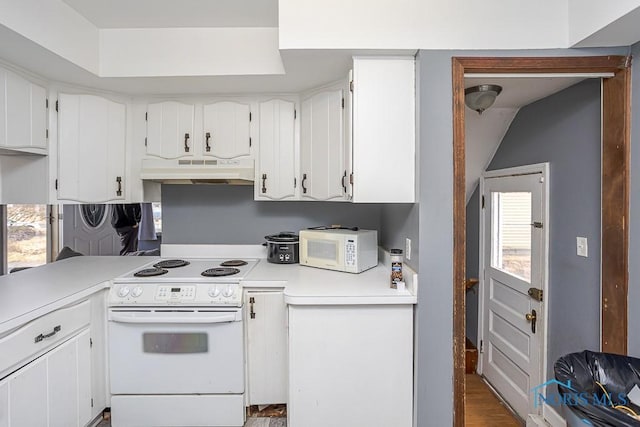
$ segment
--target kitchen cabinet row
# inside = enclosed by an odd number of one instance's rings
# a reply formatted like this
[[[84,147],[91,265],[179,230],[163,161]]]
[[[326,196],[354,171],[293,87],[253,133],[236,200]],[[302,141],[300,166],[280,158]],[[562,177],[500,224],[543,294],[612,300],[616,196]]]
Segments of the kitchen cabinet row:
[[[46,109],[48,102],[46,89],[27,80],[20,92],[24,100],[14,105],[29,105],[30,109],[21,107],[20,114],[31,127],[14,129],[13,124],[19,122],[0,110],[0,151],[4,145],[37,146],[44,153],[49,152],[49,202],[88,203],[158,201],[157,182],[168,182],[162,175],[167,169],[180,170],[184,179],[194,170],[214,176],[220,167],[232,170],[241,166],[250,171],[250,176],[243,176],[244,183],[253,180],[255,200],[322,200],[364,202],[415,202],[415,74],[413,58],[356,57],[350,75],[338,81],[297,94],[218,96],[190,96],[171,98],[132,98],[122,95],[101,93],[60,86],[51,87],[48,95],[54,108]],[[0,71],[0,80],[11,81],[9,72]],[[7,82],[5,94],[17,92]],[[6,204],[20,201],[2,200]],[[30,136],[12,137],[19,133]],[[34,136],[49,135],[49,139]]]
[[[247,405],[261,405],[287,403],[288,425],[309,427],[366,425],[408,427],[412,425],[413,401],[413,305],[285,305],[283,291],[275,289],[247,289],[245,293],[247,352]]]

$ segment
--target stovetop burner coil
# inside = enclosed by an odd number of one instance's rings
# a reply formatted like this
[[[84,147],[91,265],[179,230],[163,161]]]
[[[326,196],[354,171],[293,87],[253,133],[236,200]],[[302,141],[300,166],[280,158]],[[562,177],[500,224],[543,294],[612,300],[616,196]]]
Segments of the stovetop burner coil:
[[[190,262],[184,260],[178,259],[169,259],[167,260],[163,260],[153,265],[154,267],[159,268],[176,268],[186,266],[190,264]]]
[[[161,268],[147,268],[134,273],[135,278],[136,277],[150,277],[162,275],[168,273],[168,270]]]
[[[208,269],[202,272],[201,275],[207,277],[215,277],[228,276],[236,274],[240,272],[240,270],[236,268],[226,267],[220,267]]]
[[[235,260],[229,260],[225,261],[220,264],[223,267],[236,267],[243,266],[248,264],[248,262],[243,260],[233,259]]]

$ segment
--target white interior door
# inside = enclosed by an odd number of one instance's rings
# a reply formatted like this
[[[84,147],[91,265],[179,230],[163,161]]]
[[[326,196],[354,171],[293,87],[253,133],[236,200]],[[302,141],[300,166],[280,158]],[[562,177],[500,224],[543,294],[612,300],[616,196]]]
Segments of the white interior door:
[[[483,177],[484,188],[483,233],[483,262],[484,272],[482,292],[482,374],[524,420],[528,414],[537,412],[530,390],[541,382],[544,335],[544,308],[542,302],[538,301],[534,289],[544,290],[546,254],[545,245],[545,178],[541,172],[520,175]]]

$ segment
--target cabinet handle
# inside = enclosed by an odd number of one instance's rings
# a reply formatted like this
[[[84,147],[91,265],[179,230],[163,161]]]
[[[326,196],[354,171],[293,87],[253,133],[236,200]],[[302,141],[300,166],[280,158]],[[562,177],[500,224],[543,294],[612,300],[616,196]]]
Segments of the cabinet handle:
[[[304,194],[308,193],[307,192],[307,188],[305,186],[305,182],[307,178],[307,174],[303,174],[303,177],[301,182],[301,186]]]
[[[188,144],[188,141],[190,137],[189,133],[185,133],[184,142],[184,148],[185,152],[189,152],[190,150],[190,148]]]
[[[262,174],[262,193],[266,193],[267,189],[266,188],[266,184],[267,174]]]
[[[347,189],[345,181],[347,176],[347,173],[345,169],[344,173],[343,178],[342,176],[341,182],[343,189],[343,190],[345,194],[347,193]]]
[[[254,297],[250,297],[249,302],[250,300],[250,317],[251,319],[255,319],[256,318],[256,314],[254,310],[255,299]]]
[[[49,338],[61,331],[61,327],[62,326],[59,325],[55,326],[52,332],[45,334],[41,334],[35,337],[34,342],[38,343],[42,341],[47,338]]]
[[[211,137],[211,133],[209,132],[208,131],[205,135],[206,140],[205,144],[206,151],[209,152],[211,151],[211,147],[209,143],[209,141]]]
[[[122,179],[119,175],[117,178],[116,176],[116,180],[118,187],[116,193],[117,196],[121,196],[122,194]]]

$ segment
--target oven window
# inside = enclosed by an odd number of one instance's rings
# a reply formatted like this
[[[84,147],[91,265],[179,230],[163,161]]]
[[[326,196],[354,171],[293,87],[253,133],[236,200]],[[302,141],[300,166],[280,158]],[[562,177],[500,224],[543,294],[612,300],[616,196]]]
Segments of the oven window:
[[[330,240],[309,240],[307,243],[307,253],[308,257],[327,260],[333,262],[337,262],[337,242]]]
[[[181,354],[194,353],[206,353],[208,350],[208,335],[205,333],[143,333],[143,349],[145,353]]]

